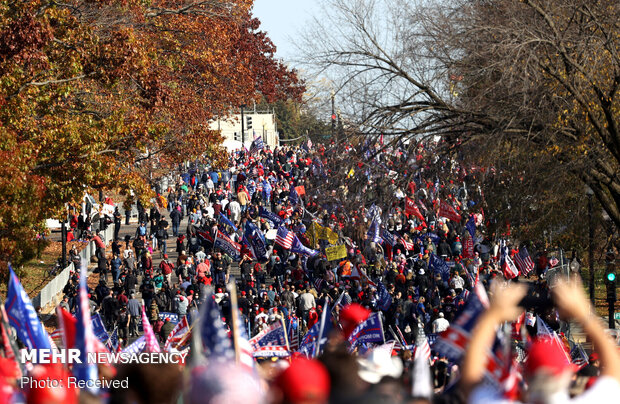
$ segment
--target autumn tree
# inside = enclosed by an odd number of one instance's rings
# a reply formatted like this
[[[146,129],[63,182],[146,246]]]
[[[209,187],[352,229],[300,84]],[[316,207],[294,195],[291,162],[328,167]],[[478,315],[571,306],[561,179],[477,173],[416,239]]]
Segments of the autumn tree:
[[[216,161],[223,158],[220,134],[208,129],[207,122],[250,100],[263,97],[274,103],[278,99],[299,99],[304,90],[295,73],[274,58],[275,46],[259,28],[260,22],[251,15],[252,0],[173,1],[109,0],[105,1],[71,0],[62,3],[44,0],[31,0],[22,2],[0,1],[0,162],[0,191],[3,201],[0,211],[0,262],[19,261],[25,258],[40,223],[47,217],[61,217],[64,204],[80,199],[84,191],[105,188],[148,201],[152,193],[147,173],[153,161],[164,167],[201,155]]]

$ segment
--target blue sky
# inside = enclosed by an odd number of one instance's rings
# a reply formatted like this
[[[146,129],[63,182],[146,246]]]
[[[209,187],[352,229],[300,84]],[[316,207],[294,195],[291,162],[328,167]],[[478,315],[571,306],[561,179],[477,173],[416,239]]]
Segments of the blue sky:
[[[277,47],[277,56],[288,62],[295,54],[294,39],[303,27],[307,23],[315,16],[320,14],[320,2],[316,0],[255,0],[253,15],[262,21],[261,30],[268,32],[269,36]]]

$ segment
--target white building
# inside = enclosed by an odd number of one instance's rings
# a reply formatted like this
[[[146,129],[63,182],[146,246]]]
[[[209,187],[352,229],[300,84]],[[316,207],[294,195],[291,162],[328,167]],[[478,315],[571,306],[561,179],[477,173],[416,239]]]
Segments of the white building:
[[[241,148],[244,140],[245,147],[249,150],[255,136],[262,136],[264,144],[270,146],[271,150],[279,145],[279,137],[274,111],[262,111],[250,110],[244,111],[245,129],[245,138],[242,137],[241,118],[241,114],[234,114],[227,118],[220,118],[209,123],[209,128],[213,130],[220,130],[222,135],[225,139],[223,144],[229,151]]]

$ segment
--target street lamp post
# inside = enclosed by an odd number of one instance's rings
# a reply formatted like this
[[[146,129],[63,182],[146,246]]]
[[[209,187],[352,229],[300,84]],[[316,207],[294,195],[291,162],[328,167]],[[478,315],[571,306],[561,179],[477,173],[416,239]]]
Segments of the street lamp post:
[[[590,300],[593,306],[595,305],[594,273],[594,249],[593,245],[594,241],[594,230],[592,220],[593,222],[593,203],[592,198],[594,194],[593,190],[590,187],[586,186],[586,194],[588,198],[588,212],[589,234],[589,294]]]
[[[241,116],[241,131],[242,143],[242,147],[245,147],[245,127],[244,112],[245,104],[243,104],[240,106]]]
[[[331,129],[332,139],[336,138],[335,137],[336,129],[336,124],[335,103],[335,94],[333,90],[331,93]]]

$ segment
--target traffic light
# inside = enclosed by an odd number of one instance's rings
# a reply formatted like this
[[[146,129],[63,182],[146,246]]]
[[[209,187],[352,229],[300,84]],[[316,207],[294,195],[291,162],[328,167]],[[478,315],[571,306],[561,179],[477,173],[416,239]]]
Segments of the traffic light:
[[[612,251],[608,251],[605,258],[606,262],[605,276],[604,280],[606,285],[607,291],[607,298],[608,302],[614,302],[618,299],[616,293],[617,283],[615,269],[615,255]]]
[[[247,124],[247,126],[246,124],[248,130],[252,129],[252,118],[251,116],[247,116],[246,120]]]

